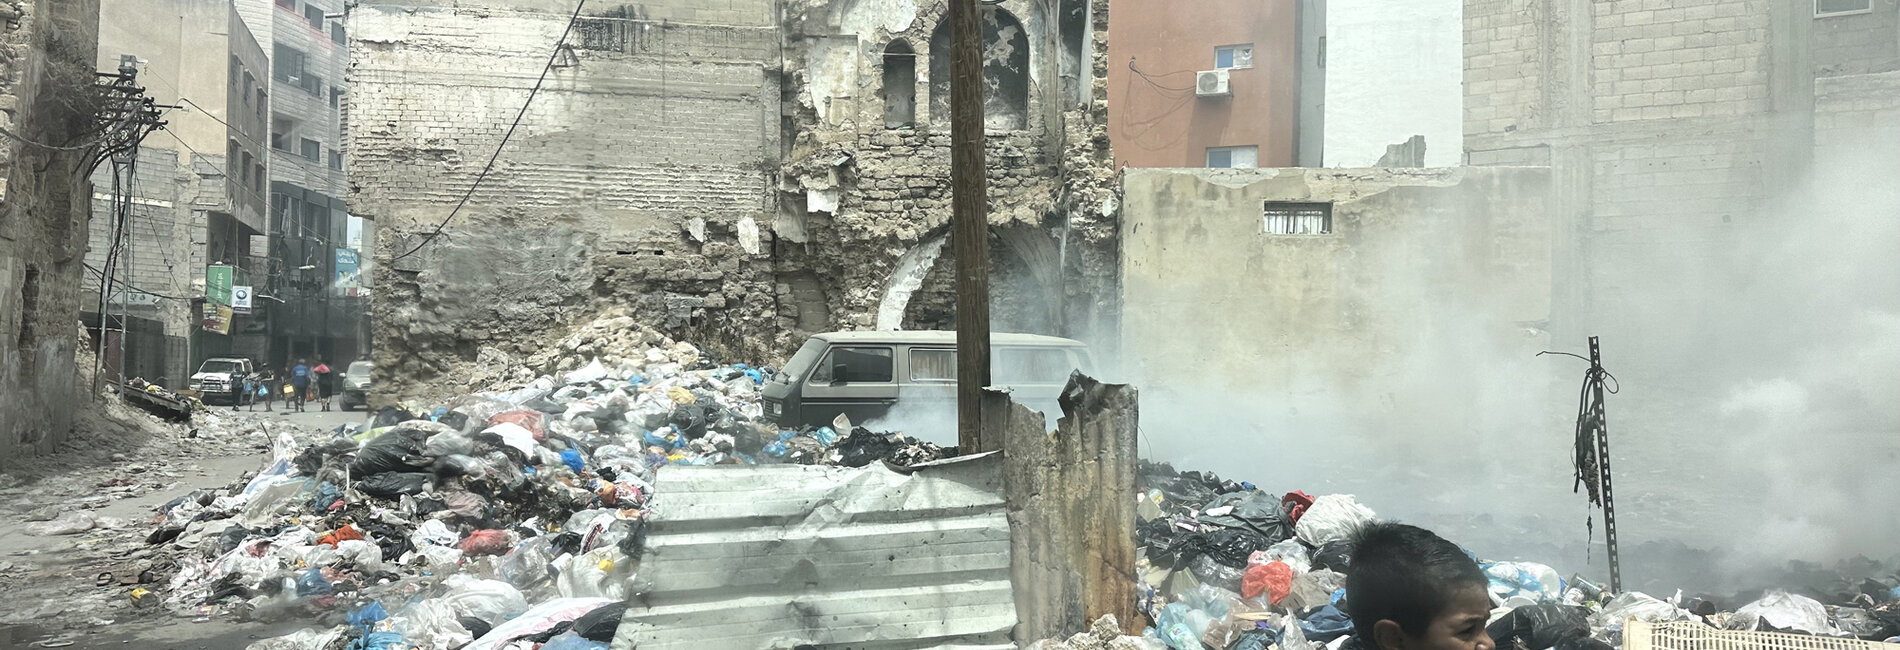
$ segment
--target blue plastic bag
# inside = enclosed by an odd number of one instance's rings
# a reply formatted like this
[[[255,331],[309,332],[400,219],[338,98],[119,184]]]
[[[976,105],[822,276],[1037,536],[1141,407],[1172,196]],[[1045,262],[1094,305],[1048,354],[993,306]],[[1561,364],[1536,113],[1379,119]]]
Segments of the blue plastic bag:
[[[1352,632],[1352,622],[1350,617],[1333,605],[1329,604],[1299,623],[1300,629],[1307,639],[1315,643],[1324,644]]]
[[[372,602],[348,614],[345,619],[349,625],[359,628],[366,628],[387,618],[388,614],[378,600]]]
[[[563,463],[574,472],[581,472],[584,468],[584,461],[580,452],[575,449],[568,449],[560,452]]]
[[[371,632],[348,645],[348,650],[407,650],[401,634],[391,631]]]
[[[832,447],[837,441],[839,436],[831,427],[821,427],[814,434],[816,438],[826,447]]]
[[[598,642],[586,639],[571,631],[554,636],[545,644],[541,646],[540,650],[608,650],[608,644]]]
[[[334,594],[333,585],[322,577],[320,569],[312,568],[299,575],[296,585],[297,596],[302,597]]]

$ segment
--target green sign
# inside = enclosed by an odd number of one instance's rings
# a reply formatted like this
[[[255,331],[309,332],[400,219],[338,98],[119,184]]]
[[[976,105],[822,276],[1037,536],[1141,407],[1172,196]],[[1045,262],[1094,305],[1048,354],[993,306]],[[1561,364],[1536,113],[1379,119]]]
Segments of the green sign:
[[[234,284],[233,267],[221,265],[207,266],[206,279],[206,299],[214,304],[231,305],[232,301],[232,288]]]

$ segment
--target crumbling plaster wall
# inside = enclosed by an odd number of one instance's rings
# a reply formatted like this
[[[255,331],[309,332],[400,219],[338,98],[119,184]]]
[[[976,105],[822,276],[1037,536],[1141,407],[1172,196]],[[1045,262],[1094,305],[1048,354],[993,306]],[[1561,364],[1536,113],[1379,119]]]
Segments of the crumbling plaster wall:
[[[351,11],[350,209],[377,222],[374,329],[378,385],[392,390],[381,397],[416,396],[453,379],[469,361],[519,358],[552,340],[577,320],[610,306],[629,305],[638,319],[674,335],[704,342],[722,354],[758,356],[788,344],[770,335],[775,299],[770,263],[768,168],[779,156],[779,34],[769,0],[744,0],[715,8],[689,1],[592,5],[578,23],[505,150],[443,235],[417,247],[453,210],[497,149],[569,20],[571,3],[536,0],[494,0],[482,2],[416,1],[360,4]]]
[[[70,432],[73,415],[88,397],[80,385],[75,360],[81,292],[79,288],[88,224],[91,187],[84,175],[87,153],[36,148],[10,138],[0,150],[0,177],[5,177],[4,205],[0,205],[0,455],[17,456],[51,452]],[[51,145],[78,145],[94,121],[90,97],[98,39],[98,0],[0,0],[0,122],[20,137]]]
[[[785,301],[791,312],[781,314],[781,325],[798,329],[800,315],[821,307],[838,329],[871,329],[906,253],[946,233],[950,216],[950,133],[941,105],[931,101],[933,58],[944,54],[931,40],[945,22],[948,3],[904,0],[843,0],[793,6],[787,17],[791,131],[786,137],[791,151],[778,183],[783,202],[778,222],[781,270],[812,273],[829,290],[822,306]],[[1027,98],[1021,128],[1001,128],[1006,121],[990,120],[985,147],[993,262],[992,299],[1001,313],[1046,310],[1048,317],[995,320],[999,328],[1081,336],[1093,330],[1115,299],[1112,266],[1116,186],[1108,152],[1105,65],[1107,2],[1090,5],[1045,0],[1005,6],[1027,33]],[[913,52],[915,119],[909,126],[885,126],[884,52],[899,40]],[[942,325],[954,299],[945,279],[956,261],[946,246],[922,290],[913,295],[907,325]],[[1078,97],[1072,81],[1064,93],[1063,58],[1079,59],[1083,52],[1063,52],[1064,44],[1089,44],[1088,97]],[[1087,11],[1087,37],[1062,38],[1058,11]],[[1008,48],[986,42],[986,60],[1005,60]]]

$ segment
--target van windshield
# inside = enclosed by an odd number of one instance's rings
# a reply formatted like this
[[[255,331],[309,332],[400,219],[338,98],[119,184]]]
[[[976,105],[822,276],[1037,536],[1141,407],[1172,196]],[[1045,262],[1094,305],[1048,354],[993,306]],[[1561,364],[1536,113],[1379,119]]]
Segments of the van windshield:
[[[992,381],[999,385],[1052,384],[1060,385],[1066,383],[1072,371],[1077,369],[1068,350],[1059,348],[1002,347],[993,354]]]
[[[355,361],[347,369],[346,374],[353,376],[367,376],[370,372],[372,368],[372,362],[366,361]]]
[[[777,377],[781,381],[792,382],[805,377],[825,351],[826,343],[817,339],[809,339],[803,345],[787,363],[782,371]]]

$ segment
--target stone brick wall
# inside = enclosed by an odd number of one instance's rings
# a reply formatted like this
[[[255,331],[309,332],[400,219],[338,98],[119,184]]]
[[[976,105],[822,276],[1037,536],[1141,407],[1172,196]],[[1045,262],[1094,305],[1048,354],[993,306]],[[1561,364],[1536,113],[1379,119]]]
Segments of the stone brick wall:
[[[351,211],[378,221],[375,332],[379,380],[402,396],[452,380],[455,368],[484,354],[522,355],[571,322],[608,305],[631,305],[639,319],[727,354],[757,356],[778,342],[756,338],[778,311],[769,264],[771,197],[765,171],[779,156],[778,34],[769,1],[747,0],[716,13],[687,0],[609,7],[584,16],[498,161],[443,235],[405,258],[456,206],[501,142],[568,22],[571,5],[497,0],[493,2],[364,3],[351,12]]]
[[[1755,3],[1732,0],[1674,0],[1662,3],[1631,0],[1593,3],[1592,55],[1593,81],[1593,118],[1598,122],[1751,114],[1767,108],[1766,49],[1769,15]]]
[[[1464,5],[1465,61],[1465,131],[1467,135],[1507,132],[1537,124],[1541,110],[1539,100],[1542,79],[1537,61],[1541,45],[1537,24],[1543,3],[1539,0],[1467,0]]]
[[[88,397],[79,383],[75,360],[90,186],[81,174],[39,173],[43,169],[77,169],[84,163],[85,153],[36,147],[9,138],[0,168],[6,179],[4,205],[0,207],[0,455],[13,456],[50,452],[70,433],[73,414]],[[29,141],[51,145],[77,145],[92,121],[91,102],[86,101],[98,47],[98,0],[0,0],[0,101],[8,130]]]

